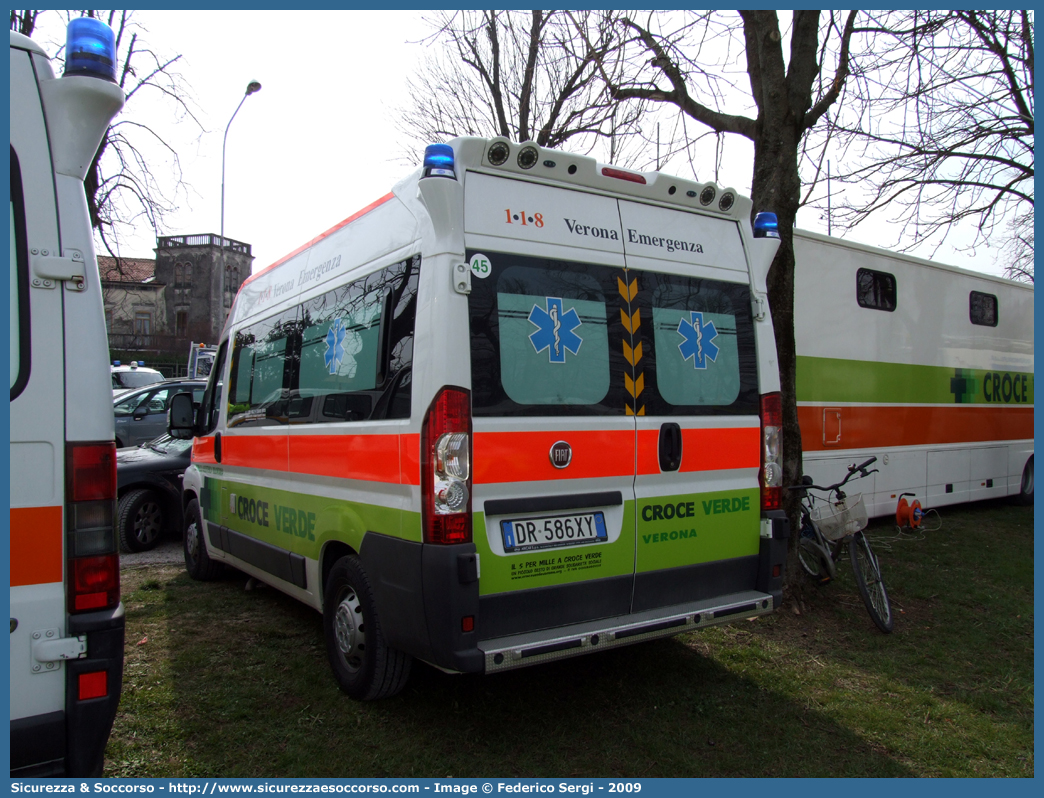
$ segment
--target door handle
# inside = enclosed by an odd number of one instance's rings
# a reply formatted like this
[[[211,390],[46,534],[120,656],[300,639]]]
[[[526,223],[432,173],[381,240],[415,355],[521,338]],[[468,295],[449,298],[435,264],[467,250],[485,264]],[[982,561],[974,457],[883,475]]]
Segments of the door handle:
[[[219,432],[215,434],[214,451],[215,461],[219,463],[221,462],[221,433]]]
[[[661,472],[675,471],[679,469],[682,457],[682,439],[680,426],[673,422],[666,422],[660,427],[658,453]]]

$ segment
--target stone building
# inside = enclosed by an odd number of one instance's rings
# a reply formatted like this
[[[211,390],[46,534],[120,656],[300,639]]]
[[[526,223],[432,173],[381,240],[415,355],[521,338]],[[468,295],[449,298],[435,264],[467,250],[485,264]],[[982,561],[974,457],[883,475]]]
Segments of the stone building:
[[[233,298],[242,283],[250,274],[253,260],[250,245],[226,238],[224,256],[226,267],[223,293],[220,279],[222,258],[220,237],[212,234],[158,237],[155,259],[127,258],[97,257],[101,274],[111,359],[142,360],[171,376],[182,373],[190,342],[217,343]]]

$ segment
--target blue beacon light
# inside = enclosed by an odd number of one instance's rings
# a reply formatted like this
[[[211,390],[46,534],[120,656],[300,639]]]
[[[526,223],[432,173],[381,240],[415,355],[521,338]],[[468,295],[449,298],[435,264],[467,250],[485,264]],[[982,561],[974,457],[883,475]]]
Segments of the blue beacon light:
[[[775,213],[767,212],[761,212],[756,215],[753,227],[753,236],[756,238],[779,238],[778,225],[778,220]]]
[[[78,75],[96,77],[116,82],[116,49],[114,33],[108,25],[90,17],[82,17],[71,21],[67,28],[66,58],[64,76],[74,76]]]
[[[424,177],[434,176],[447,177],[456,179],[454,168],[454,153],[452,147],[447,144],[431,144],[426,147],[423,161]]]

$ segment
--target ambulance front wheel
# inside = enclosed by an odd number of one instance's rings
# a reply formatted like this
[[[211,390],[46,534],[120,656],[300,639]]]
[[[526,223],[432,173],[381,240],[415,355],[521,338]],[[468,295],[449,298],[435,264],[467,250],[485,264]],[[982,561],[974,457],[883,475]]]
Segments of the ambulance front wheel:
[[[330,572],[324,593],[323,625],[328,656],[332,669],[342,691],[357,700],[372,700],[393,696],[402,690],[408,678],[413,658],[387,646],[384,639],[370,581],[361,561],[355,556],[344,556],[336,562]]]
[[[186,509],[186,525],[183,544],[186,570],[193,579],[200,581],[211,581],[217,578],[222,571],[224,565],[212,561],[208,555],[200,510],[198,501],[193,499]]]

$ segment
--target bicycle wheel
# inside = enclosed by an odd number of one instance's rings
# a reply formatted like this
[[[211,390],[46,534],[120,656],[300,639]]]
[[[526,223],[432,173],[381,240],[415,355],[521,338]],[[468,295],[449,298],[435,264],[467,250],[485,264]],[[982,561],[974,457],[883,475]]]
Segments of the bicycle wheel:
[[[889,633],[893,630],[894,622],[889,600],[878,562],[865,535],[861,531],[854,534],[849,544],[849,552],[857,586],[867,610],[874,622],[882,632]]]
[[[814,581],[818,583],[822,582],[826,576],[822,563],[816,535],[811,526],[811,522],[806,517],[802,526],[800,538],[798,542],[798,553],[799,561],[803,571]]]

